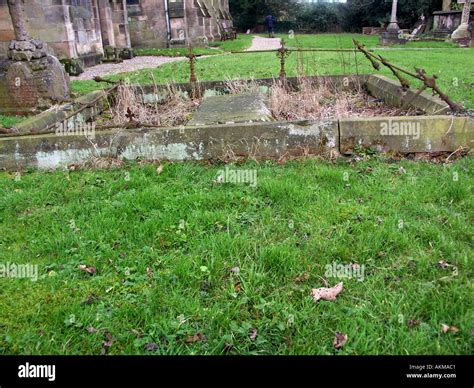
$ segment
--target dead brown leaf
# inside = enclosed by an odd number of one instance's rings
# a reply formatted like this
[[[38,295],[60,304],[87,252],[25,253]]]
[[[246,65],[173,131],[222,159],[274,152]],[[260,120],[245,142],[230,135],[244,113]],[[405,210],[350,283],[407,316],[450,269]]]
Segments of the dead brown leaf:
[[[303,273],[295,278],[294,281],[297,283],[302,283],[308,280],[309,280],[310,276],[309,273]]]
[[[457,326],[453,326],[450,328],[450,332],[454,333],[455,334],[459,332],[459,328],[455,327]]]
[[[459,332],[459,328],[458,328],[455,326],[451,326],[444,324],[442,324],[442,328],[441,331],[445,334],[449,332],[455,334]]]
[[[234,289],[236,293],[242,292],[241,291],[241,287],[240,283],[236,282],[234,285]]]
[[[343,284],[342,282],[331,288],[323,288],[313,289],[312,291],[312,295],[315,301],[319,301],[321,299],[329,301],[334,301],[341,292],[343,289]]]
[[[451,267],[451,263],[450,265],[447,261],[443,260],[441,260],[437,263],[437,267],[441,269],[446,269],[450,267]]]
[[[107,340],[102,342],[102,347],[101,354],[103,355],[107,354],[107,353],[109,349],[113,344],[113,337],[111,333],[107,331],[104,334],[106,339]]]
[[[185,341],[186,343],[191,344],[202,341],[206,338],[205,337],[202,333],[197,333],[197,334],[192,336],[188,336]]]
[[[79,270],[81,270],[86,272],[92,275],[96,273],[97,271],[96,267],[84,265],[79,265]]]
[[[348,337],[347,335],[340,332],[336,332],[336,333],[333,344],[335,348],[335,349],[339,349],[343,347],[346,343],[348,339]]]

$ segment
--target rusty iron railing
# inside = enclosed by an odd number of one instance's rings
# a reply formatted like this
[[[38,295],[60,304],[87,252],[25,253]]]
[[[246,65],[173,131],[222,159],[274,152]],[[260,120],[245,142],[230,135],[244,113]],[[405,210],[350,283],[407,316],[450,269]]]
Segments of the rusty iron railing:
[[[365,56],[371,63],[375,70],[380,71],[381,67],[381,64],[388,68],[399,81],[403,90],[408,91],[411,86],[410,81],[403,75],[407,75],[420,81],[423,83],[421,87],[417,89],[412,98],[403,104],[404,107],[411,103],[414,99],[427,89],[431,89],[434,95],[438,95],[450,108],[453,112],[460,112],[465,108],[460,104],[456,103],[446,94],[440,89],[437,83],[438,76],[436,75],[429,77],[424,69],[420,68],[415,68],[415,72],[410,71],[392,63],[385,58],[378,54],[376,54],[369,50],[361,43],[354,39],[353,42],[356,48],[365,55]]]
[[[281,45],[278,49],[249,51],[232,51],[228,54],[248,54],[271,53],[276,53],[276,54],[280,61],[280,69],[279,76],[280,80],[285,80],[287,76],[286,69],[286,61],[292,52],[296,52],[300,53],[307,52],[347,52],[358,53],[360,50],[352,49],[319,49],[315,48],[301,49],[300,48],[294,49],[287,48],[285,40],[281,38]],[[189,67],[189,82],[193,84],[197,82],[196,71],[196,64],[197,58],[201,55],[196,55],[193,50],[193,46],[189,44],[186,58],[188,59]]]

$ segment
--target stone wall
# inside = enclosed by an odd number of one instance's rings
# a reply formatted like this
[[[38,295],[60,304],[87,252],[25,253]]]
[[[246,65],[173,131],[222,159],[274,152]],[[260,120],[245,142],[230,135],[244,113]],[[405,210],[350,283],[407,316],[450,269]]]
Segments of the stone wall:
[[[39,39],[47,43],[59,59],[75,59],[80,58],[86,67],[98,63],[102,58],[105,45],[119,48],[142,47],[163,47],[184,46],[190,43],[194,45],[204,45],[207,41],[220,40],[223,25],[229,29],[232,25],[228,0],[169,0],[169,15],[170,39],[168,39],[167,22],[164,0],[23,0],[27,29],[32,38]],[[0,58],[7,56],[8,46],[13,37],[13,29],[6,0],[0,0]]]
[[[27,0],[24,4],[24,11],[28,31],[31,37],[39,39],[47,43],[59,58],[72,58],[92,54],[101,53],[102,43],[100,30],[97,20],[97,7],[92,6],[89,0],[72,0],[66,1],[64,6],[62,1]],[[2,29],[0,55],[4,57],[8,48],[10,37],[7,31],[12,32],[6,0],[0,0],[0,15],[2,19]],[[78,6],[71,6],[73,1]]]
[[[196,0],[186,0],[186,13],[188,28],[188,42],[190,42],[194,45],[204,45],[207,39],[205,25],[208,19],[203,12],[202,14],[200,3]]]
[[[100,62],[103,55],[103,45],[111,45],[122,48],[130,47],[127,12],[124,0],[24,0],[24,11],[28,31],[31,37],[42,40],[48,44],[58,58],[81,58],[86,66]],[[13,30],[6,0],[0,0],[0,57],[6,57],[9,43],[13,36]]]
[[[168,33],[166,27],[166,14],[163,0],[138,0],[127,3],[128,17],[131,42],[132,47],[175,47],[184,46],[190,43],[194,45],[204,45],[207,41],[220,40],[220,26],[223,22],[229,28],[232,24],[230,16],[228,0],[178,0],[169,2],[170,41],[168,41]]]
[[[167,36],[165,10],[163,1],[153,0],[141,0],[132,2],[128,1],[127,6],[128,18],[131,46],[134,47],[167,47]]]
[[[99,0],[98,3],[101,29],[103,44],[105,46],[110,46],[120,48],[130,48],[131,44],[129,30],[128,17],[126,1],[122,0],[117,0],[113,1],[107,0]]]

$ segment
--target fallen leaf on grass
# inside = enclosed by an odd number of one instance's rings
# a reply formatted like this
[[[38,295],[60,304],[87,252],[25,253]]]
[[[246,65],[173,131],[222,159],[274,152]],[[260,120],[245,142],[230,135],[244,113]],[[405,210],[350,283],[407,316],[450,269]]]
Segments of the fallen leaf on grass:
[[[255,341],[257,337],[258,333],[257,334],[257,329],[254,328],[250,330],[249,334],[249,338],[253,341]]]
[[[192,336],[188,336],[185,341],[186,343],[191,344],[202,341],[206,338],[205,337],[202,333],[197,333],[197,334]]]
[[[79,265],[79,270],[81,270],[86,272],[92,275],[96,273],[97,271],[96,267],[84,265]]]
[[[441,269],[446,269],[450,267],[451,267],[451,263],[450,265],[447,261],[443,260],[441,260],[437,263],[437,267]]]
[[[297,283],[301,283],[306,281],[309,280],[310,276],[308,273],[303,273],[295,278],[294,281]]]
[[[161,175],[161,173],[162,173],[164,169],[163,165],[159,165],[161,166],[158,166],[156,171],[157,173],[157,175]]]
[[[333,344],[335,348],[335,349],[339,349],[343,347],[346,343],[348,339],[348,336],[345,334],[338,332],[336,332],[335,338]]]
[[[241,286],[237,281],[234,285],[234,289],[236,293],[240,293],[241,291]]]
[[[159,349],[159,346],[155,343],[147,343],[149,344],[145,344],[144,347],[146,351],[150,351],[151,352],[155,351]]]
[[[343,289],[343,284],[342,282],[331,288],[323,288],[313,289],[312,292],[313,297],[315,301],[319,301],[321,299],[329,301],[334,301]]]
[[[419,321],[415,319],[412,319],[408,321],[408,326],[410,329],[414,327],[419,325],[420,322]]]
[[[83,304],[90,305],[96,302],[100,299],[97,295],[93,294],[90,294],[83,302]]]
[[[442,324],[442,332],[445,334],[449,332],[456,334],[458,331],[459,333],[459,328],[458,328],[455,326],[451,326],[444,324]]]
[[[109,348],[113,345],[113,338],[111,333],[107,331],[104,334],[106,339],[107,340],[102,342],[102,347],[101,354],[104,355],[108,352]]]

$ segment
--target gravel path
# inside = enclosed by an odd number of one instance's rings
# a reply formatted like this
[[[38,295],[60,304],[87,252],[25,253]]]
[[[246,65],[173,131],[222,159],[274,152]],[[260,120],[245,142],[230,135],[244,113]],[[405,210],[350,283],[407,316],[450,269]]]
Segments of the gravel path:
[[[127,60],[122,63],[110,63],[102,64],[85,69],[85,72],[76,77],[71,77],[71,80],[90,80],[97,76],[103,77],[106,76],[126,72],[130,72],[142,69],[150,68],[154,68],[170,62],[181,61],[185,59],[184,57],[169,57],[147,56],[141,56],[128,60]]]
[[[91,80],[98,76],[102,77],[127,72],[132,72],[138,70],[157,67],[167,63],[184,60],[187,58],[181,57],[169,57],[147,56],[140,56],[120,63],[109,63],[97,65],[86,69],[83,73],[76,77],[71,77],[71,80]],[[252,45],[247,51],[272,50],[277,50],[280,46],[280,39],[276,38],[265,38],[257,36],[253,38]]]
[[[259,37],[255,36],[252,41],[252,45],[247,51],[273,50],[276,50],[280,48],[281,44],[281,40],[278,38],[267,38]]]

